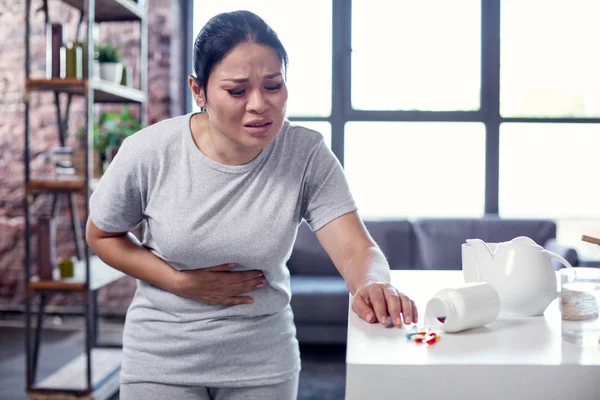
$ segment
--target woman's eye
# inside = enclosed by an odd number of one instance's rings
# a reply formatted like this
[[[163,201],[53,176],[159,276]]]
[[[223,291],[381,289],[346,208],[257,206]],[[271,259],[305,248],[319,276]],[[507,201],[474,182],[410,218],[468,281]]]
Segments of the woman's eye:
[[[282,86],[282,83],[279,83],[273,86],[271,86],[265,87],[265,88],[270,91],[275,91],[279,90]]]
[[[243,89],[233,89],[231,90],[227,90],[230,95],[235,96],[240,96],[244,94],[245,90]]]

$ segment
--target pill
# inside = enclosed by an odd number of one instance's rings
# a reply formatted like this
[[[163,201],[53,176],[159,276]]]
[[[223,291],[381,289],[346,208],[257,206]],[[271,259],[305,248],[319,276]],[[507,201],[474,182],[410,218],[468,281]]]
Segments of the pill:
[[[419,334],[416,334],[411,337],[412,342],[413,341],[417,341],[415,340],[419,339],[423,340],[424,338],[424,336]]]

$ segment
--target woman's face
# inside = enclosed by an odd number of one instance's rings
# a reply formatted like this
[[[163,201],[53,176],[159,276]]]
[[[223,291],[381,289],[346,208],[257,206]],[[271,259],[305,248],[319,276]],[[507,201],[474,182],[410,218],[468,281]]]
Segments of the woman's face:
[[[206,109],[210,127],[225,137],[238,151],[259,150],[270,144],[281,128],[285,117],[288,93],[283,74],[283,66],[275,50],[267,46],[251,43],[241,43],[232,49],[211,71],[206,88],[206,100],[202,95],[197,98],[198,105]]]

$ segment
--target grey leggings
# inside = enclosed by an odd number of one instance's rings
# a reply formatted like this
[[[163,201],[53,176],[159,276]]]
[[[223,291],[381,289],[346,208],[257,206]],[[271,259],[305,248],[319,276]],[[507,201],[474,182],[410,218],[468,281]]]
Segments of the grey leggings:
[[[172,400],[296,400],[298,388],[298,375],[294,378],[279,384],[265,386],[247,387],[228,388],[204,387],[194,387],[178,386],[150,383],[137,383],[121,384],[120,389],[120,400],[163,400],[167,399]]]

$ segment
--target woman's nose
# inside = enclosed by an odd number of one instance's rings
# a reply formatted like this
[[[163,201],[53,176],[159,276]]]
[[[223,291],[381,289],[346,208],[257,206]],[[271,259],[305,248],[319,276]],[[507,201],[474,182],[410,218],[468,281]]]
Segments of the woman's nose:
[[[263,93],[259,90],[253,90],[248,99],[247,106],[247,111],[250,111],[258,113],[262,113],[268,109],[268,103]]]

